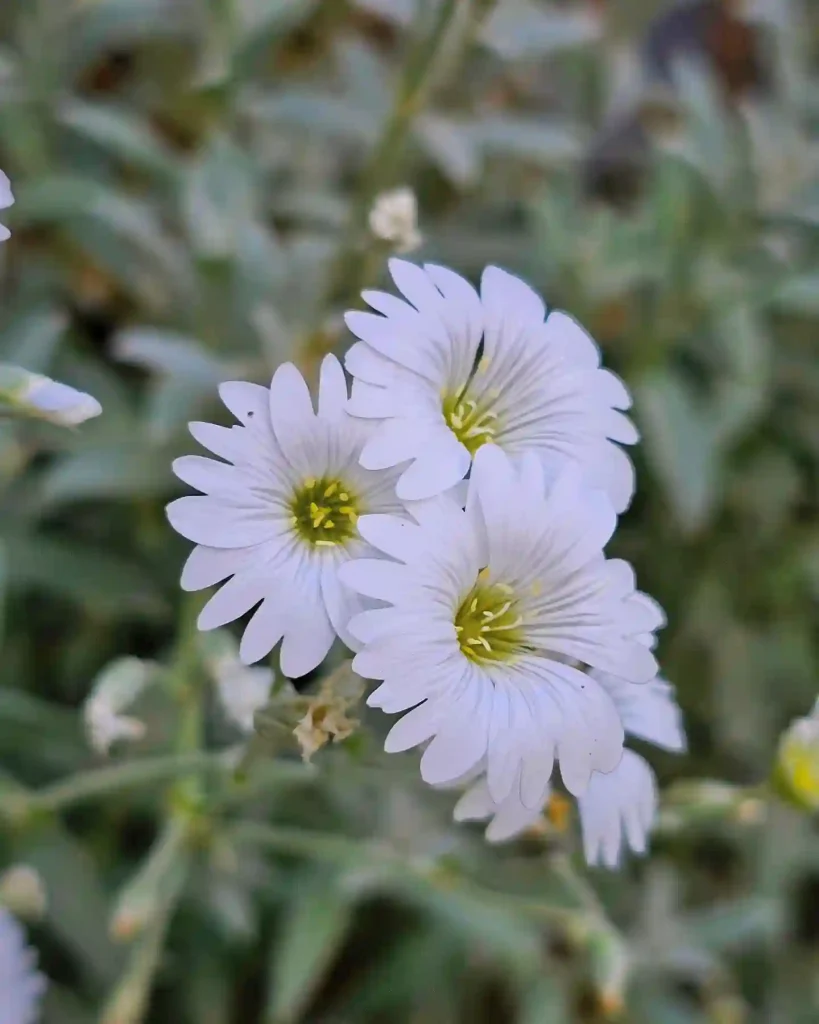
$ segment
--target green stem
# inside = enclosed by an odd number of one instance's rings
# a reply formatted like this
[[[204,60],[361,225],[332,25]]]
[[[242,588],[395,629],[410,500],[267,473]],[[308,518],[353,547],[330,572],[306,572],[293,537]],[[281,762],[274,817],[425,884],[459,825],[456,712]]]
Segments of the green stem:
[[[219,774],[226,773],[231,765],[233,752],[192,751],[187,753],[148,758],[81,772],[65,780],[28,794],[16,794],[7,800],[12,814],[15,818],[37,813],[53,813],[90,799],[129,789],[168,781],[192,773],[213,772]]]
[[[169,902],[151,921],[133,948],[124,974],[102,1013],[100,1024],[139,1024],[145,1019],[149,1006],[149,1001],[155,975],[159,966],[167,929],[175,904]]]
[[[395,864],[397,859],[389,847],[369,841],[292,827],[268,825],[249,821],[236,823],[230,834],[239,842],[251,844],[279,853],[302,856],[337,864],[342,863],[360,864],[365,861],[369,863]]]
[[[347,228],[341,240],[329,274],[328,298],[330,306],[341,306],[357,301],[359,292],[374,277],[385,254],[385,246],[372,243],[367,231],[369,213],[377,195],[395,182],[412,125],[426,103],[450,37],[450,30],[464,10],[464,0],[444,0],[439,5],[429,32],[418,34],[411,48],[399,80],[391,111],[361,176],[360,187],[354,200]],[[482,19],[489,13],[496,0],[474,0],[460,48],[460,55],[467,50]],[[305,342],[305,353],[308,365],[332,347],[334,341],[320,328],[310,333]],[[459,61],[453,60],[449,68],[450,75]]]

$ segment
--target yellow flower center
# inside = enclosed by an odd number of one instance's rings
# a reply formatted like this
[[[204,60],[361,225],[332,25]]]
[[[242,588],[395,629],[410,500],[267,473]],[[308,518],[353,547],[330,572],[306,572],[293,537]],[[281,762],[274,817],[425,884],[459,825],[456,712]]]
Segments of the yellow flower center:
[[[800,737],[795,736],[784,743],[781,750],[779,767],[785,783],[791,794],[803,807],[813,810],[819,809],[819,743],[800,741]]]
[[[356,497],[341,480],[328,478],[307,478],[295,492],[290,503],[291,523],[296,533],[310,545],[330,547],[347,542],[356,535],[356,525],[359,513],[359,505]]]
[[[488,408],[483,408],[474,400],[466,397],[466,388],[461,388],[457,393],[444,395],[442,401],[442,409],[445,421],[457,438],[473,456],[482,445],[493,440],[497,431],[497,413]]]
[[[517,604],[511,587],[502,583],[486,583],[487,570],[483,570],[456,612],[454,622],[460,647],[465,656],[475,663],[498,662],[510,662],[527,649],[522,628],[522,618],[517,611]]]

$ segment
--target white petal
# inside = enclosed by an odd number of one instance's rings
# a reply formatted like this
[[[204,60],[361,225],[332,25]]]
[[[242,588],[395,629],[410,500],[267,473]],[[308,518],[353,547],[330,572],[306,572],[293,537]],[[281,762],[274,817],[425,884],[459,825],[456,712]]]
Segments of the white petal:
[[[495,814],[486,831],[486,837],[489,842],[495,843],[508,841],[532,826],[542,817],[543,807],[548,799],[549,793],[548,787],[543,800],[535,809],[528,807],[513,794],[496,807]]]
[[[596,671],[591,673],[609,693],[617,708],[626,730],[629,734],[671,751],[682,752],[687,747],[681,712],[674,697],[673,688],[664,680],[657,678],[647,683],[640,684],[632,683],[603,672]]]
[[[311,455],[313,450],[311,442],[314,437],[313,425],[315,417],[309,391],[302,375],[292,363],[281,364],[274,374],[269,391],[269,414],[275,436],[286,458],[295,469],[306,474],[320,475],[312,464]]]
[[[656,784],[653,771],[642,758],[630,751],[625,751],[621,761],[615,770],[607,774],[595,773],[585,793],[579,799],[580,816],[586,857],[590,864],[602,862],[614,869],[619,862],[623,846],[627,845],[637,853],[645,852],[648,833],[656,812],[657,804]]]
[[[596,369],[600,364],[600,350],[591,337],[574,318],[561,311],[552,311],[546,321],[547,343],[555,346],[563,358],[569,363],[585,369]],[[628,408],[621,404],[619,408]]]
[[[481,298],[484,311],[486,352],[489,358],[494,358],[504,345],[513,344],[517,338],[531,326],[540,326],[544,320],[545,308],[543,301],[524,281],[496,267],[490,266],[483,271],[481,283]]]
[[[261,601],[270,589],[270,580],[250,571],[235,576],[222,586],[203,608],[198,618],[197,624],[199,629],[205,631],[220,627],[240,617]]]
[[[265,657],[283,637],[287,622],[287,613],[286,606],[281,596],[268,594],[249,621],[242,636],[239,652],[242,662],[246,665],[251,665]]]
[[[14,203],[14,199],[9,178],[3,171],[0,171],[0,209],[6,209]]]
[[[214,454],[232,463],[240,461],[245,445],[242,435],[246,432],[240,427],[227,428],[214,424],[198,421],[188,423],[190,434],[204,447]]]
[[[344,585],[363,595],[395,604],[401,603],[406,596],[409,579],[404,568],[391,562],[375,559],[355,559],[339,567],[339,578]]]
[[[255,550],[214,548],[198,545],[193,549],[186,562],[182,573],[181,586],[184,591],[197,591],[218,583],[249,566],[255,557]]]
[[[355,651],[359,650],[361,645],[350,631],[349,626],[351,619],[362,611],[364,605],[360,596],[355,592],[341,583],[338,572],[339,566],[337,562],[329,560],[323,564],[321,571],[321,593],[329,620],[336,634],[348,648]]]
[[[450,433],[437,439],[435,446],[419,457],[400,477],[396,490],[399,498],[410,501],[424,499],[441,493],[451,488],[464,478],[469,468],[471,460],[468,450]]]
[[[497,806],[491,796],[486,779],[484,776],[471,786],[462,796],[456,804],[453,815],[455,821],[485,820],[493,814]]]
[[[397,516],[378,514],[362,515],[358,521],[358,528],[362,537],[380,551],[399,561],[405,562],[423,557],[424,548],[424,535],[420,528],[409,520]]]
[[[337,358],[333,355],[327,355],[322,362],[320,372],[318,407],[318,415],[325,420],[332,421],[338,419],[344,412],[348,399],[347,385],[343,370]]]
[[[248,479],[246,474],[232,466],[199,456],[184,456],[174,460],[172,464],[173,471],[177,477],[204,494],[229,498],[234,497],[240,492],[245,492]]]
[[[219,394],[225,405],[242,424],[249,425],[254,419],[265,420],[268,415],[268,390],[260,385],[246,382],[231,381],[222,383],[219,387]]]
[[[210,497],[188,496],[173,501],[166,508],[168,518],[172,526],[183,536],[196,543],[211,547],[240,548],[262,543],[276,537],[280,531],[276,523],[256,509],[232,507]]]
[[[448,712],[448,721],[437,733],[423,754],[421,761],[421,774],[424,781],[434,785],[454,780],[470,770],[486,755],[489,730],[489,718],[492,706],[491,687],[487,686],[480,675],[466,665],[464,669],[467,681],[462,696],[454,701]]]
[[[281,649],[280,660],[282,673],[289,678],[297,678],[306,674],[315,668],[324,660],[332,645],[335,634],[322,603],[314,606],[300,609],[301,614],[292,621],[288,621]]]
[[[395,418],[380,425],[378,429],[367,442],[362,450],[360,462],[365,469],[376,470],[391,467],[418,457],[436,436],[441,437],[447,429],[444,425],[431,422],[419,422],[412,419]],[[395,411],[388,405],[383,411]],[[385,396],[385,401],[389,402],[389,396]]]
[[[412,748],[424,742],[434,735],[445,717],[445,708],[438,702],[427,700],[405,714],[392,728],[386,737],[384,750],[389,753],[401,752]]]

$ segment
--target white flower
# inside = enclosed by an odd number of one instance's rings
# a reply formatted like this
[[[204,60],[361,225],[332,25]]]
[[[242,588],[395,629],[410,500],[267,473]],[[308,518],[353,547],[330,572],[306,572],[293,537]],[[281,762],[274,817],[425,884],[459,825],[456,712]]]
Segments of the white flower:
[[[625,845],[637,853],[644,853],[657,808],[656,778],[645,759],[626,749],[619,763],[610,773],[593,772],[587,789],[578,801],[586,858],[590,864],[604,863],[611,868],[617,867]],[[643,685],[631,683],[602,672],[592,672],[614,701],[627,734],[673,752],[685,751],[686,743],[680,712],[671,685],[659,678]],[[456,806],[454,816],[457,821],[491,819],[486,832],[488,841],[499,842],[512,838],[535,823],[541,817],[541,807],[528,809],[514,792],[499,803],[492,799],[485,777],[480,777],[463,795]]]
[[[418,247],[423,240],[417,228],[417,201],[412,189],[402,187],[378,195],[369,214],[369,225],[373,235],[382,240],[394,243],[400,252],[408,252]]]
[[[102,407],[96,399],[86,393],[42,375],[29,372],[20,367],[7,364],[0,366],[0,401],[7,403],[16,414],[49,421],[59,426],[75,426],[101,413]]]
[[[4,908],[0,906],[0,1024],[34,1024],[37,1018],[40,1000],[45,988],[45,979],[37,970],[35,953],[27,944],[23,930],[14,917]]]
[[[8,177],[4,172],[0,171],[0,209],[5,209],[13,205],[14,201],[10,182]],[[0,241],[6,241],[10,236],[10,230],[3,225],[0,225]]]
[[[368,549],[357,534],[356,520],[363,513],[401,513],[402,507],[395,496],[396,473],[372,472],[359,466],[360,452],[376,426],[347,415],[347,388],[342,366],[330,355],[322,363],[317,415],[313,409],[307,385],[295,366],[286,363],[275,372],[269,389],[255,384],[235,382],[220,385],[220,397],[242,425],[227,428],[203,422],[189,425],[196,439],[226,463],[192,455],[175,460],[175,474],[205,495],[179,498],[168,506],[168,518],[177,531],[197,545],[183,568],[182,588],[195,591],[229,579],[202,610],[198,624],[202,631],[220,627],[259,605],[244,632],[239,656],[248,665],[267,655],[282,637],[281,664],[283,674],[296,678],[315,668],[325,657],[336,634],[350,644],[345,624],[362,603],[340,586],[338,569],[347,559]]]
[[[592,666],[640,683],[655,676],[657,664],[647,642],[664,619],[654,601],[635,591],[634,575],[627,562],[604,559],[602,552],[614,529],[616,516],[604,494],[588,490],[577,466],[566,465],[547,491],[543,472],[536,456],[525,457],[519,473],[501,449],[487,444],[476,453],[464,510],[444,495],[411,508],[416,524],[383,515],[362,517],[358,525],[364,538],[394,560],[357,559],[341,569],[341,580],[364,595],[388,603],[391,607],[365,611],[351,620],[350,631],[365,645],[352,664],[359,675],[384,681],[367,702],[390,713],[410,710],[390,731],[385,749],[401,751],[431,740],[421,759],[422,778],[435,785],[457,780],[486,758],[489,791],[498,803],[514,790],[529,809],[542,806],[555,758],[568,791],[578,795],[585,789],[592,771],[612,771],[621,757],[623,734],[620,716],[606,689],[576,666]]]
[[[98,753],[107,754],[114,743],[120,740],[139,740],[145,735],[145,724],[138,719],[121,714],[132,705],[149,683],[154,669],[153,665],[133,657],[124,657],[115,660],[100,673],[83,708],[86,728],[91,745]]]
[[[600,351],[586,332],[565,313],[553,310],[546,320],[543,300],[523,281],[493,266],[483,272],[480,297],[468,282],[447,268],[428,264],[423,268],[395,259],[390,262],[391,276],[407,301],[379,291],[365,291],[362,296],[376,312],[348,312],[345,322],[360,340],[347,351],[346,366],[355,379],[349,412],[385,422],[362,451],[362,465],[372,469],[402,465],[397,494],[404,499],[422,499],[445,491],[466,475],[476,451],[490,440],[516,459],[532,450],[551,468],[556,460],[571,460],[582,465],[591,485],[605,489],[619,513],[628,505],[635,485],[632,463],[616,442],[629,445],[639,439],[634,425],[619,409],[628,409],[632,401],[623,383],[609,371],[600,368]]]
[[[207,652],[205,661],[216,683],[220,703],[228,719],[248,734],[254,730],[254,714],[267,703],[275,676],[271,669],[260,667],[250,667],[243,664],[238,655],[238,646],[231,636],[225,632],[220,631],[211,638],[214,642]]]

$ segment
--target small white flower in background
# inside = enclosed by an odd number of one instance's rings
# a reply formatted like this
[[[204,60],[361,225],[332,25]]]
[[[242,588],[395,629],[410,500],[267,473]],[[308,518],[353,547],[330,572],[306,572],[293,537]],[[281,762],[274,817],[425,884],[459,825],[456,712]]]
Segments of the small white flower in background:
[[[203,609],[197,624],[202,631],[220,627],[256,608],[243,634],[239,655],[246,665],[260,660],[282,639],[280,658],[283,675],[296,678],[312,670],[324,659],[336,635],[349,644],[354,643],[345,627],[351,615],[363,606],[353,593],[341,587],[338,568],[351,557],[369,550],[355,528],[360,514],[404,512],[395,494],[396,472],[373,472],[359,466],[360,453],[378,426],[347,415],[348,392],[343,370],[336,357],[328,356],[322,363],[316,414],[306,383],[294,365],[285,363],[275,372],[270,387],[234,381],[220,385],[220,398],[242,425],[227,428],[207,423],[191,423],[191,434],[224,462],[190,455],[174,461],[174,473],[203,494],[177,499],[167,507],[169,521],[180,534],[197,544],[183,570],[181,583],[184,590],[199,590],[228,580]]]
[[[819,811],[819,698],[809,716],[796,719],[783,735],[780,742],[777,763],[777,774],[789,797],[805,809],[812,811]]]
[[[626,561],[604,559],[603,548],[615,530],[616,516],[604,492],[588,490],[578,465],[565,465],[548,485],[538,457],[526,456],[519,470],[499,447],[485,444],[475,455],[464,511],[447,495],[419,503],[410,510],[415,523],[389,515],[367,515],[358,520],[362,536],[391,560],[355,559],[340,569],[341,581],[362,594],[390,606],[365,611],[351,620],[349,629],[365,647],[353,660],[353,669],[366,678],[384,680],[367,701],[389,713],[408,711],[387,736],[386,749],[393,753],[430,741],[421,759],[422,778],[436,786],[457,780],[486,760],[488,788],[496,803],[515,792],[527,808],[543,807],[555,759],[567,789],[576,796],[584,792],[593,771],[612,772],[621,759],[624,730],[616,705],[603,684],[579,669],[581,665],[604,670],[636,683],[646,683],[658,673],[651,647],[654,631],[665,623],[662,611],[654,601],[635,590],[634,573]]]
[[[89,741],[94,750],[101,754],[107,754],[114,743],[121,740],[140,740],[145,735],[145,724],[138,719],[123,714],[137,699],[150,682],[154,671],[154,665],[132,657],[124,657],[111,662],[97,678],[83,708],[84,718]]]
[[[44,915],[47,907],[47,896],[43,880],[38,872],[27,864],[17,864],[6,870],[0,877],[0,903],[17,916],[25,920],[36,921]]]
[[[16,366],[5,364],[0,367],[0,410],[15,415],[45,420],[60,426],[75,426],[100,414],[102,410],[100,403],[91,395],[42,375],[33,373]]]
[[[625,845],[636,853],[644,853],[657,809],[656,777],[645,759],[626,749],[619,763],[610,773],[593,772],[587,789],[578,802],[586,858],[591,865],[602,863],[611,868],[617,867]],[[680,711],[671,686],[659,678],[647,684],[629,683],[603,672],[591,672],[592,676],[606,689],[618,710],[627,734],[673,752],[682,752],[687,748]],[[541,808],[528,809],[515,792],[499,803],[493,800],[484,776],[470,786],[456,806],[454,816],[458,821],[491,819],[486,832],[487,839],[493,843],[508,840],[534,825],[541,816]]]
[[[23,929],[11,913],[0,906],[0,1024],[34,1024],[38,1017],[39,1004],[46,987],[45,977],[38,972],[35,952],[27,944]]]
[[[378,195],[369,213],[369,225],[374,237],[393,243],[399,252],[406,253],[420,246],[423,241],[417,227],[418,210],[416,196],[410,188],[402,187]]]
[[[229,633],[219,630],[204,638],[205,662],[216,684],[219,701],[228,719],[246,733],[253,732],[255,713],[267,703],[274,680],[274,672],[268,668],[247,666],[241,662],[237,643]]]
[[[4,172],[0,171],[0,209],[5,209],[13,205],[14,199],[9,178]],[[0,242],[7,240],[10,236],[10,230],[3,225],[0,225]]]
[[[371,469],[401,466],[402,472],[396,492],[403,499],[422,499],[446,491],[465,476],[478,449],[492,441],[517,460],[526,452],[535,452],[550,472],[558,459],[580,464],[590,484],[605,489],[618,513],[627,507],[634,491],[634,467],[619,444],[634,444],[639,436],[633,424],[621,411],[630,407],[632,398],[619,378],[600,367],[600,352],[591,337],[567,314],[553,310],[546,319],[544,302],[526,283],[493,266],[483,272],[480,296],[464,278],[439,265],[418,266],[394,258],[389,265],[393,279],[406,301],[381,291],[364,291],[363,298],[376,312],[348,312],[345,322],[359,341],[348,350],[345,365],[355,379],[349,412],[382,423],[362,450],[361,465]]]

